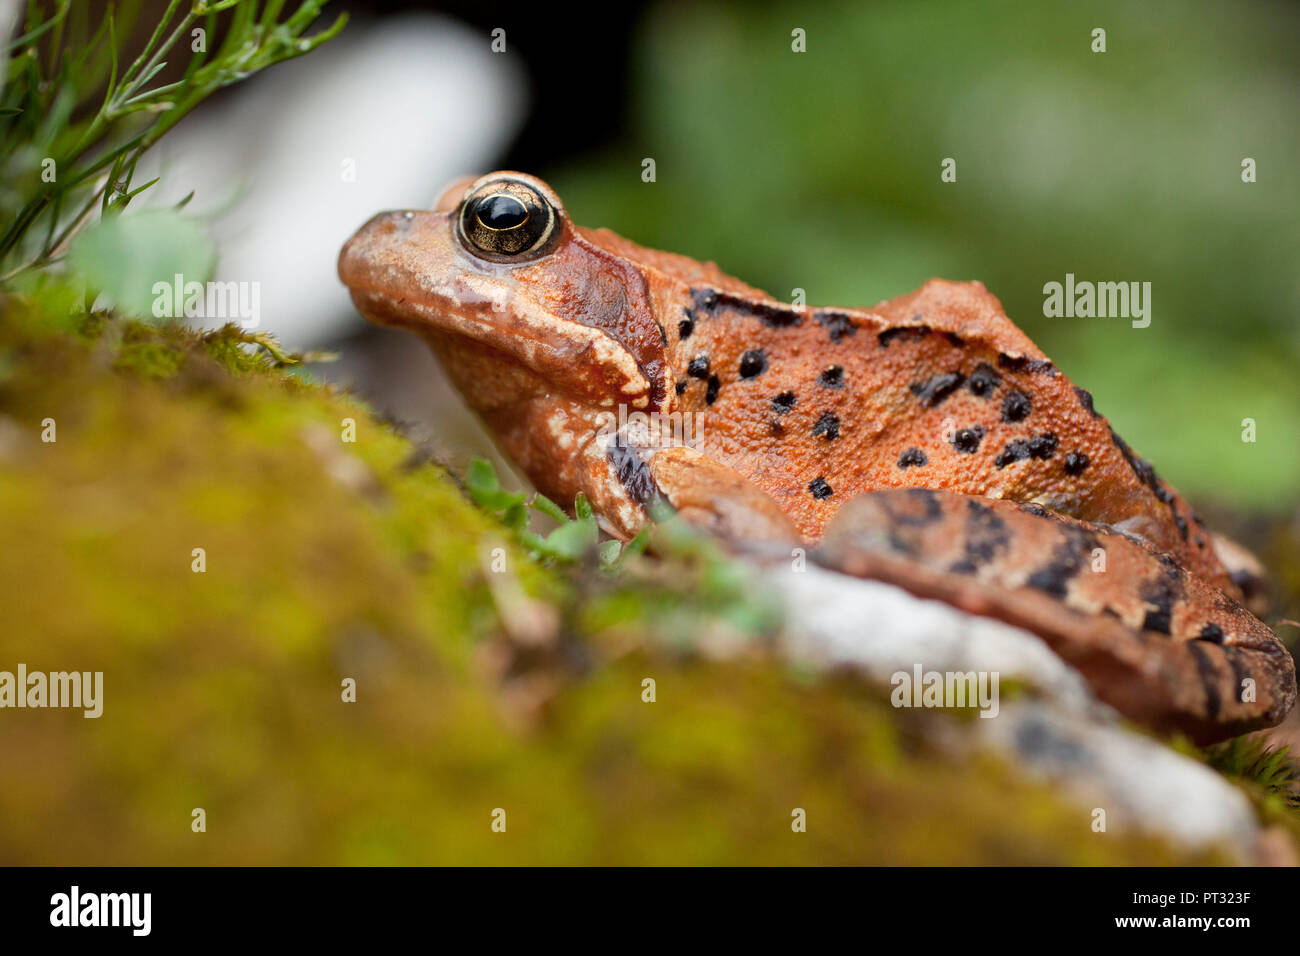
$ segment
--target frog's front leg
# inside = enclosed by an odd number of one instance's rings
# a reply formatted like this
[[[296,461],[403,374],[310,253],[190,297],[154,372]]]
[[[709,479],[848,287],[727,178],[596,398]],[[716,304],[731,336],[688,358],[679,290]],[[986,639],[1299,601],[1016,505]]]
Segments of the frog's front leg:
[[[604,530],[626,541],[658,517],[656,508],[666,503],[681,519],[707,533],[732,542],[758,543],[763,542],[802,543],[802,538],[780,504],[750,479],[694,447],[678,429],[679,423],[651,415],[630,414],[620,428],[615,414],[607,411],[594,420],[571,416],[572,440],[566,439],[579,453],[571,458],[575,490],[586,494]],[[555,434],[566,415],[549,414],[546,426]]]
[[[743,475],[690,447],[668,447],[645,456],[648,473],[658,490],[683,520],[709,533],[731,541],[799,544],[802,539],[787,515],[774,499]]]

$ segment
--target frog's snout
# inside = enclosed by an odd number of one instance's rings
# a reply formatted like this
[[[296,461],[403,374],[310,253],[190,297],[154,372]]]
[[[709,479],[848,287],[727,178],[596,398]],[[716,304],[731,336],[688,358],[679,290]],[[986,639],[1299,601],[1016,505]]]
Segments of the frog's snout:
[[[446,231],[446,215],[407,210],[378,213],[360,227],[343,245],[336,265],[339,277],[349,290],[355,305],[365,318],[380,325],[402,324],[404,305],[421,286],[423,277],[438,273],[446,257],[438,237]]]
[[[354,288],[377,256],[382,254],[384,247],[391,244],[392,239],[408,231],[414,214],[408,211],[387,211],[375,215],[357,230],[344,244],[339,254],[338,267],[340,279],[348,286]]]
[[[340,252],[337,266],[339,278],[354,293],[381,291],[385,283],[382,277],[408,258],[413,247],[421,245],[428,226],[422,221],[432,214],[407,210],[396,210],[377,214],[360,227],[344,244]]]

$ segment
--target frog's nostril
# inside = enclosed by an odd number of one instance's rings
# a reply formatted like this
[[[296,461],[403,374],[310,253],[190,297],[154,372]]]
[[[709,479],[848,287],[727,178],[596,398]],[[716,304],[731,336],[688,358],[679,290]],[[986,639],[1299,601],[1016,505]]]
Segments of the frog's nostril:
[[[364,224],[350,240],[349,244],[366,238],[385,237],[399,231],[403,231],[409,227],[414,214],[410,212],[398,211],[389,211],[377,214]]]
[[[386,214],[378,224],[385,234],[395,232],[406,232],[411,228],[416,214],[412,211],[394,211]]]

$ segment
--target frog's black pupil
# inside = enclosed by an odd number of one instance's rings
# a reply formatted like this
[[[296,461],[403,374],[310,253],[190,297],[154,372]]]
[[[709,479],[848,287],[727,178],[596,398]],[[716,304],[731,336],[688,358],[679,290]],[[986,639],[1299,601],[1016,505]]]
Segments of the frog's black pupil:
[[[460,208],[456,228],[460,239],[470,253],[499,262],[524,262],[545,255],[550,244],[558,236],[561,224],[556,209],[543,194],[526,183],[512,180],[502,180],[486,184],[468,198]]]
[[[476,212],[477,218],[487,228],[495,230],[504,230],[521,226],[528,218],[528,210],[517,198],[502,194],[496,194],[485,198],[479,202]]]

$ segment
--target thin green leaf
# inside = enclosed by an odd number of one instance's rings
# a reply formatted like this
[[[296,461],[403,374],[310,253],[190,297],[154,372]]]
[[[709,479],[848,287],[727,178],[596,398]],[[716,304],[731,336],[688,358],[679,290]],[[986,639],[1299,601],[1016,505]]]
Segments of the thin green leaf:
[[[17,49],[29,47],[36,40],[52,29],[63,20],[67,12],[69,3],[65,2],[62,8],[48,20],[27,33],[19,36],[5,46],[5,52],[6,56]]]
[[[535,495],[531,503],[533,509],[552,518],[557,521],[562,522],[566,522],[570,519],[559,506],[545,496],[539,493]]]

